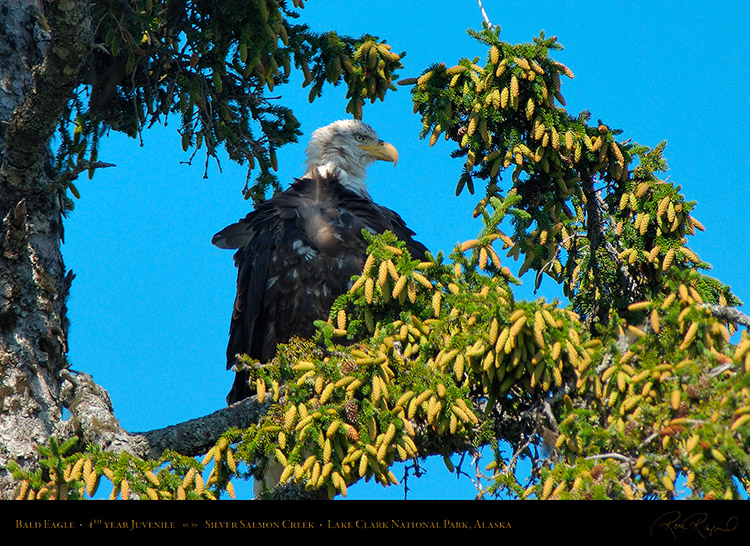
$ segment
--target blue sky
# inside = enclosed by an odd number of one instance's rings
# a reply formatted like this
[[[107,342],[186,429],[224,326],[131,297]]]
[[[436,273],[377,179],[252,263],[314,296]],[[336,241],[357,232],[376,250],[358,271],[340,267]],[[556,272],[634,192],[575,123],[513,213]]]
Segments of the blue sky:
[[[120,423],[130,431],[153,430],[220,410],[233,378],[223,364],[236,275],[231,252],[211,246],[211,235],[249,212],[250,204],[241,197],[246,171],[223,158],[220,170],[213,161],[204,180],[202,157],[188,167],[177,131],[177,118],[168,124],[143,133],[143,144],[114,134],[103,143],[98,158],[118,165],[77,183],[82,196],[65,225],[64,260],[76,275],[69,300],[70,358],[73,369],[85,371],[110,392]],[[617,2],[484,0],[484,6],[492,22],[502,27],[501,39],[511,42],[528,42],[543,29],[566,47],[554,57],[569,66],[577,77],[562,83],[569,113],[585,109],[636,142],[653,146],[666,139],[669,175],[698,206],[694,214],[708,229],[688,242],[714,269],[709,273],[730,285],[744,302],[750,300],[750,231],[746,226],[750,212],[747,151],[749,121],[747,31],[750,26],[750,2]],[[457,199],[453,194],[462,163],[449,157],[450,147],[441,139],[433,149],[418,138],[422,121],[413,113],[408,88],[401,87],[383,102],[365,106],[363,118],[400,151],[399,165],[375,164],[369,172],[371,194],[376,201],[397,211],[432,251],[450,251],[456,243],[474,237],[481,226],[470,216],[476,199],[466,193]],[[453,65],[462,57],[486,56],[485,49],[466,34],[467,28],[481,28],[481,14],[475,0],[406,2],[383,0],[379,2],[308,1],[300,19],[318,31],[336,30],[356,37],[366,32],[387,39],[396,51],[407,51],[400,77],[416,76],[433,61]],[[287,88],[276,88],[302,124],[303,138],[279,153],[279,178],[284,184],[302,173],[303,149],[312,130],[346,116],[344,88],[325,88],[323,97],[310,105],[296,78]],[[431,477],[409,481],[410,498],[472,498],[472,483],[448,475],[441,462],[427,466]],[[349,498],[403,498],[403,489],[367,485],[350,488]],[[550,299],[562,295],[547,280],[539,294]],[[536,298],[525,279],[516,298]],[[507,263],[515,272],[520,264]]]

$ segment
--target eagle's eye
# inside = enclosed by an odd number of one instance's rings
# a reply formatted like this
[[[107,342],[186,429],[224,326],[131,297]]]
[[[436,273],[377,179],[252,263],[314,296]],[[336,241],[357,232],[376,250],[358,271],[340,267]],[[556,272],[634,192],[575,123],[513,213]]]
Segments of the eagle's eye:
[[[364,136],[360,134],[356,134],[355,137],[356,140],[360,142],[365,140],[365,138]]]

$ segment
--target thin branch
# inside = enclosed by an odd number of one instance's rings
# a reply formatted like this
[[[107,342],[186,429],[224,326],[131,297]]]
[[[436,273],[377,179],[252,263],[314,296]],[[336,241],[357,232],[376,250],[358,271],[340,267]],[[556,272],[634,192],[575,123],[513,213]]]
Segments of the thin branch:
[[[138,438],[143,439],[149,447],[149,452],[145,455],[150,458],[157,458],[167,449],[173,450],[186,455],[199,455],[204,453],[218,440],[221,435],[231,428],[246,428],[258,422],[272,404],[270,399],[264,403],[259,403],[256,397],[250,397],[206,416],[187,421],[183,423],[143,433],[133,434]]]
[[[65,188],[71,182],[77,179],[81,173],[90,169],[95,169],[115,167],[115,164],[98,161],[96,162],[82,161],[74,166],[73,168],[62,172],[55,177],[51,186],[58,188]]]
[[[632,460],[626,456],[616,453],[607,453],[605,454],[601,454],[593,455],[585,457],[585,460],[608,459],[606,458],[616,459],[628,464],[632,464]]]
[[[713,316],[735,324],[741,324],[749,328],[750,328],[750,316],[747,315],[735,308],[715,304],[705,303],[701,305],[710,311]]]
[[[487,26],[488,28],[493,29],[498,28],[497,25],[492,24],[484,8],[481,0],[477,0],[480,9],[482,14],[483,20]]]
[[[720,375],[726,371],[734,369],[736,366],[732,363],[727,363],[718,366],[712,369],[708,372],[708,376],[712,378],[716,377]]]

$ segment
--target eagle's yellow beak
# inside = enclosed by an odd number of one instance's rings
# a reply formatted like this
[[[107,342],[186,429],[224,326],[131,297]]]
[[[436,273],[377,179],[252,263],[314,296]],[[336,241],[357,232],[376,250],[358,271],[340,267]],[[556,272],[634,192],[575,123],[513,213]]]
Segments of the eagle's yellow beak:
[[[377,144],[371,145],[359,145],[360,148],[368,152],[370,156],[371,156],[377,160],[391,161],[396,165],[398,161],[398,152],[394,146],[387,142],[383,141],[379,141]]]

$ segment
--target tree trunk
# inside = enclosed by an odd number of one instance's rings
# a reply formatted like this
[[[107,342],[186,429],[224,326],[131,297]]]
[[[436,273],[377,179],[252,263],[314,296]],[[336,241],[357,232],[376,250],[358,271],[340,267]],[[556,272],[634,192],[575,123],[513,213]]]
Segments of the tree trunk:
[[[77,85],[85,57],[90,46],[91,24],[88,2],[69,0],[0,0],[0,498],[11,498],[13,494],[7,470],[8,462],[14,460],[24,467],[36,462],[35,444],[46,443],[62,424],[64,371],[67,366],[66,300],[72,275],[66,272],[60,251],[64,189],[57,184],[51,166],[49,145],[66,103]]]

